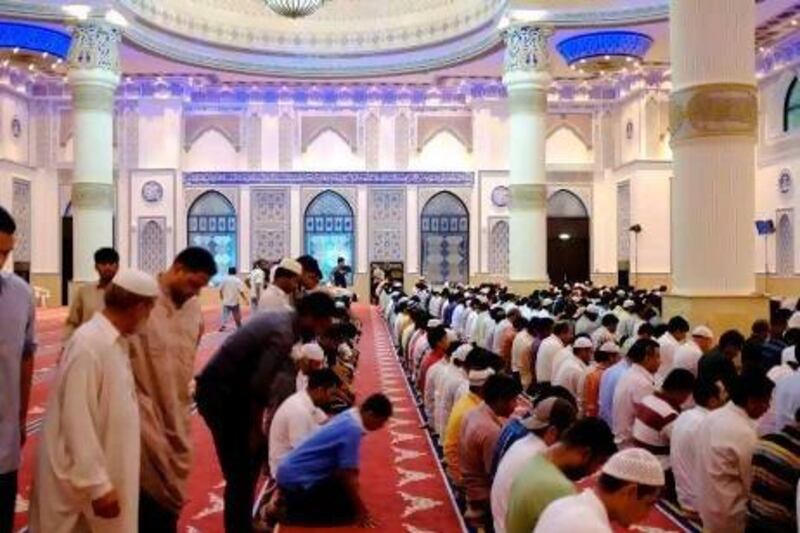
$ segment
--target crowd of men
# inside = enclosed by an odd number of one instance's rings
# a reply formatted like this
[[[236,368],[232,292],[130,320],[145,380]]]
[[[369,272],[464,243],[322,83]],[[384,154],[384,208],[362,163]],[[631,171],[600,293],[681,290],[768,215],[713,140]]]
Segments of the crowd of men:
[[[800,304],[795,300],[774,311],[770,321],[756,320],[748,337],[733,329],[718,336],[704,324],[689,324],[683,317],[661,317],[661,289],[648,291],[588,284],[565,285],[518,296],[499,286],[447,286],[434,291],[422,279],[408,295],[401,284],[385,280],[376,287],[376,297],[433,438],[440,448],[443,465],[468,525],[478,530],[515,533],[611,532],[613,524],[626,527],[646,519],[657,500],[671,502],[679,520],[687,520],[713,533],[797,531],[797,498],[800,475]]]
[[[188,496],[188,481],[193,462],[191,416],[195,405],[211,431],[225,482],[225,531],[239,533],[270,528],[278,522],[326,525],[346,523],[372,524],[358,486],[359,446],[365,432],[379,430],[392,414],[392,404],[383,394],[373,394],[356,406],[352,383],[358,359],[358,325],[349,312],[349,298],[322,285],[318,264],[311,256],[281,260],[253,302],[251,316],[242,322],[240,308],[234,315],[240,327],[226,339],[197,376],[194,367],[205,325],[199,295],[218,271],[213,257],[205,248],[189,247],[179,253],[167,270],[156,277],[134,269],[120,269],[118,253],[109,247],[98,250],[94,258],[99,281],[82,285],[74,294],[66,324],[66,336],[56,369],[36,451],[28,524],[32,533],[103,532],[175,532]],[[33,371],[35,347],[35,313],[31,288],[22,278],[1,269],[14,249],[16,225],[10,214],[0,206],[0,440],[0,533],[12,532]],[[232,282],[220,291],[225,307],[238,307],[245,286]],[[267,477],[256,520],[252,516],[258,477]]]

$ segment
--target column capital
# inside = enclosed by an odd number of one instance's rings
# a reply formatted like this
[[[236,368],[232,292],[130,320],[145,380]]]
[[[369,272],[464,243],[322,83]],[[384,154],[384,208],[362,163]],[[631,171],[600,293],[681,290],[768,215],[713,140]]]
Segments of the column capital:
[[[506,74],[517,72],[524,73],[546,72],[549,68],[549,54],[548,41],[553,32],[552,27],[544,25],[537,25],[518,23],[512,23],[504,30],[503,34],[505,45],[504,69]]]
[[[121,40],[121,32],[119,28],[101,19],[91,17],[86,20],[81,21],[74,26],[72,37],[72,41],[67,60],[69,71],[82,70],[101,70],[118,76],[121,71],[119,53],[119,44]]]

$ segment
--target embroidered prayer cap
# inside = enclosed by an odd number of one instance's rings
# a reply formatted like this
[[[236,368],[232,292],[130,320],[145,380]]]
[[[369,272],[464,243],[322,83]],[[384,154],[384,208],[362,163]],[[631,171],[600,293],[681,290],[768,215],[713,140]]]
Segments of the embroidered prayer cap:
[[[649,451],[638,448],[628,448],[613,455],[605,464],[602,469],[603,473],[620,480],[655,487],[661,487],[665,485],[665,478],[663,469],[658,459]]]
[[[158,283],[151,275],[136,269],[125,269],[117,273],[112,281],[113,284],[129,292],[142,297],[149,298],[156,298],[159,294],[159,290]]]
[[[315,342],[305,344],[301,347],[300,354],[301,358],[313,361],[321,362],[325,360],[325,355],[323,350],[320,345]]]
[[[483,370],[471,370],[468,375],[469,384],[472,388],[472,386],[483,386],[486,382],[490,376],[494,375],[495,371],[490,368],[487,368]]]
[[[608,341],[601,346],[598,351],[605,353],[616,354],[620,353],[620,349],[618,345],[614,342]]]
[[[302,275],[303,269],[301,263],[294,259],[290,258],[283,258],[277,266],[277,267],[294,273],[299,276]]]
[[[573,344],[573,349],[578,349],[593,348],[593,343],[589,338],[583,337],[578,337]]]

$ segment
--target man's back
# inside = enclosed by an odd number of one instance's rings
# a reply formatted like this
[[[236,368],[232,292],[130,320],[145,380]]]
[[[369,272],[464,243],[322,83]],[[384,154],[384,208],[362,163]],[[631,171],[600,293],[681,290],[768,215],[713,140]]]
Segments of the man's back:
[[[709,413],[707,409],[698,406],[681,413],[676,420],[673,428],[670,445],[670,460],[676,483],[676,490],[679,504],[686,510],[696,511],[697,485],[695,481],[695,473],[697,466],[697,455],[696,440],[699,429]]]
[[[778,433],[768,435],[759,441],[753,457],[753,481],[751,487],[751,497],[748,506],[748,527],[756,531],[793,531],[797,526],[797,513],[796,490],[800,473],[800,428],[797,424],[788,426]]]
[[[530,459],[514,478],[511,488],[506,517],[506,530],[510,533],[527,533],[533,531],[540,515],[549,504],[558,499],[575,493],[574,485],[545,455],[539,454]]]
[[[229,275],[225,277],[220,285],[220,289],[222,296],[222,303],[226,306],[234,306],[239,304],[239,299],[244,287],[243,283],[236,275]]]

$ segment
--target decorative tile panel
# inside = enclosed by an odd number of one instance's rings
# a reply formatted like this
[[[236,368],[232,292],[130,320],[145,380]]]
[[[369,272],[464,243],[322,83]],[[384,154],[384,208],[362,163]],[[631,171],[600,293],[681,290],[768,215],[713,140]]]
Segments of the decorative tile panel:
[[[475,180],[475,174],[471,172],[399,172],[194,172],[184,173],[184,185],[189,186],[252,185],[285,184],[318,185],[332,186],[337,185],[415,185],[456,186],[472,187]]]
[[[794,242],[795,238],[794,231],[794,214],[793,210],[782,210],[777,212],[776,259],[776,273],[781,276],[792,276],[795,272],[795,249]]]
[[[14,251],[14,260],[18,262],[31,262],[31,256],[32,217],[31,212],[31,185],[28,181],[13,179],[12,214],[17,225],[16,238],[16,243]]]
[[[155,275],[165,270],[167,265],[166,252],[166,237],[165,235],[166,219],[162,217],[156,218],[150,218],[140,217],[138,221],[139,237],[138,262],[138,266],[141,270],[149,273]]]
[[[630,234],[629,229],[631,225],[631,209],[630,184],[627,182],[618,184],[617,193],[617,254],[618,264],[624,264],[624,268],[629,268],[631,256],[630,251]]]
[[[465,205],[457,196],[445,191],[437,194],[430,199],[422,209],[420,222],[421,234],[421,271],[431,284],[441,284],[445,282],[458,283],[467,283],[469,278],[469,214]]]
[[[257,259],[266,259],[270,261],[277,261],[289,254],[290,222],[290,202],[288,189],[251,189],[251,263]]]
[[[404,261],[405,256],[406,240],[405,230],[406,226],[406,193],[404,189],[371,189],[369,201],[369,255],[370,261]]]
[[[510,257],[509,250],[509,224],[507,219],[496,219],[491,227],[489,238],[489,246],[488,269],[490,274],[501,276],[506,276],[509,272]]]

